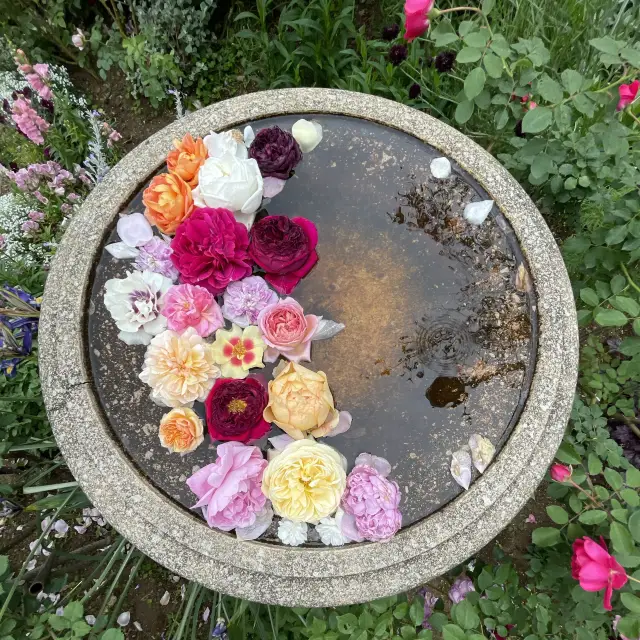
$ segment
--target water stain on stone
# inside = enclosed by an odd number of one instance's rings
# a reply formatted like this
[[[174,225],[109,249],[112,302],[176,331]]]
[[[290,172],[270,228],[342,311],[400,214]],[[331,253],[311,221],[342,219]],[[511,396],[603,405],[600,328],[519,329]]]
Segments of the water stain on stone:
[[[426,396],[433,407],[444,408],[457,406],[463,402],[468,398],[464,382],[461,378],[439,376],[441,377],[436,378],[426,392]]]

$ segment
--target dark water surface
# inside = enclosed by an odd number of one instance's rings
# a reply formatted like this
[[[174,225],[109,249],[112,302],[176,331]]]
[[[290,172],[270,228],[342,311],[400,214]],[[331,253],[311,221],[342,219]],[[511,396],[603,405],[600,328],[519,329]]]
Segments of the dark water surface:
[[[428,163],[440,153],[407,134],[367,121],[347,117],[318,115],[325,137],[318,148],[306,155],[283,191],[264,207],[269,214],[309,217],[318,227],[320,262],[292,293],[307,312],[345,323],[346,329],[333,339],[312,343],[312,363],[303,365],[326,372],[338,409],[351,411],[354,421],[348,433],[324,441],[345,454],[350,465],[363,450],[388,458],[404,495],[401,505],[405,527],[441,507],[462,491],[449,474],[450,454],[465,445],[473,432],[486,436],[500,449],[517,420],[527,394],[535,354],[535,304],[530,295],[516,289],[516,274],[522,259],[510,227],[496,207],[480,228],[468,224],[461,215],[467,201],[488,199],[486,193],[457,166],[448,181],[431,179]],[[195,502],[185,478],[215,459],[215,444],[208,439],[194,452],[182,457],[161,448],[156,431],[165,410],[149,400],[149,388],[138,379],[144,360],[145,346],[128,346],[116,338],[118,331],[103,304],[104,282],[112,277],[123,277],[134,261],[116,260],[104,251],[95,270],[88,320],[89,352],[96,390],[117,440],[150,482],[187,508]],[[253,122],[254,130],[275,124],[289,130],[298,117],[286,116]],[[142,211],[141,193],[146,184],[123,212]],[[117,240],[114,227],[105,243]],[[271,378],[271,365],[261,371]]]

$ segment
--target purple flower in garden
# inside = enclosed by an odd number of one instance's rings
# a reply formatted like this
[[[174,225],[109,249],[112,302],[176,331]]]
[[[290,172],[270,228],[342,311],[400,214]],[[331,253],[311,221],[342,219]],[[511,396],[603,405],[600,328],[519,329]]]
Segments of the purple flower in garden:
[[[72,210],[73,210],[71,205],[67,203],[63,203],[60,207],[61,211],[66,215],[72,212]]]
[[[454,65],[456,57],[456,51],[443,51],[438,54],[435,58],[434,64],[437,70],[442,73],[451,71]]]
[[[30,220],[38,222],[44,219],[45,215],[42,211],[33,210],[28,213],[28,216]]]
[[[227,632],[227,626],[225,620],[222,618],[217,618],[216,625],[212,633],[212,638],[217,638],[221,640],[229,640],[229,636]]]
[[[26,87],[19,92],[26,98],[30,100],[33,94],[32,90],[28,87]]]
[[[390,62],[395,66],[400,65],[403,61],[407,59],[408,55],[408,50],[406,46],[401,44],[397,44],[392,46],[389,50],[389,54],[388,54]]]
[[[419,96],[421,92],[421,88],[419,84],[418,83],[414,83],[409,87],[408,94],[410,99],[415,99]]]
[[[420,590],[420,594],[424,597],[424,616],[423,620],[422,627],[426,629],[432,629],[429,619],[433,612],[435,606],[439,599],[439,598],[432,593],[428,588],[424,588]]]
[[[80,198],[81,197],[77,194],[75,193],[71,193],[67,195],[67,199],[68,201],[73,203],[77,202]]]
[[[23,290],[5,285],[0,291],[0,373],[13,378],[16,374],[16,368],[22,359],[30,354],[32,349],[33,335],[38,329],[39,304],[34,297]],[[13,315],[2,315],[2,309],[11,309]]]
[[[259,314],[265,307],[278,301],[278,295],[268,285],[264,279],[258,276],[249,276],[242,280],[230,283],[225,291],[222,312],[224,317],[239,326],[243,328],[256,323]]]
[[[0,251],[4,249],[6,245],[6,238],[4,235],[0,234]]]
[[[49,200],[38,190],[37,189],[34,193],[34,197],[43,204],[48,204]]]
[[[37,232],[40,228],[38,222],[31,220],[26,220],[21,226],[21,230],[26,234],[32,234]]]
[[[175,282],[178,277],[178,271],[171,260],[172,250],[168,243],[156,236],[155,236],[139,248],[139,253],[136,259],[135,265],[136,269],[143,271],[148,270],[162,275],[170,279]]]
[[[391,41],[395,40],[398,36],[400,32],[400,28],[398,24],[394,24],[389,26],[384,27],[382,31],[382,38],[387,41]]]
[[[449,591],[449,597],[454,604],[457,604],[464,600],[468,593],[475,590],[473,583],[469,577],[463,575],[458,577],[454,582]]]

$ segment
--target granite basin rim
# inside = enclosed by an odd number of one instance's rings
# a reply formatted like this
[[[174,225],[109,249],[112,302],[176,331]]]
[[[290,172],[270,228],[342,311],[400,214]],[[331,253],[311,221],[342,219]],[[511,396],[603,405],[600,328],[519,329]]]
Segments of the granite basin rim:
[[[245,598],[288,605],[334,605],[371,599],[414,587],[460,563],[493,538],[509,522],[534,491],[560,443],[571,406],[577,371],[577,327],[570,283],[553,237],[533,203],[509,173],[488,153],[460,133],[425,114],[381,98],[335,90],[299,89],[255,93],[225,101],[194,113],[160,131],[127,155],[92,192],[68,229],[53,264],[45,293],[41,324],[40,357],[44,397],[56,437],[74,475],[111,524],[148,555],[175,572],[213,588]],[[404,131],[443,151],[486,188],[513,228],[531,270],[537,296],[539,327],[536,367],[526,406],[508,442],[490,469],[467,492],[442,509],[405,530],[383,547],[373,544],[321,549],[298,549],[246,542],[208,528],[205,523],[182,509],[148,484],[113,441],[91,388],[91,377],[85,358],[84,326],[86,283],[106,231],[125,202],[164,161],[174,139],[188,132],[199,135],[243,124],[248,120],[289,113],[325,113],[361,117]]]

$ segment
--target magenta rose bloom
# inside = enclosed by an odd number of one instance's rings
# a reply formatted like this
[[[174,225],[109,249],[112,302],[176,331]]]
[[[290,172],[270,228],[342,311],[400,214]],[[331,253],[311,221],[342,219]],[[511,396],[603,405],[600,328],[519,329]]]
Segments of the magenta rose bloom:
[[[249,253],[258,266],[266,272],[265,278],[280,294],[290,294],[301,279],[308,273],[318,260],[316,249],[318,238],[316,226],[310,221],[302,217],[290,218],[283,216],[267,216],[254,224],[251,230]]]
[[[247,442],[261,438],[270,430],[271,425],[263,419],[263,412],[268,402],[268,391],[256,376],[250,376],[244,379],[218,379],[211,390],[205,402],[207,426],[211,438],[215,440]]]
[[[289,178],[294,168],[302,158],[302,153],[298,144],[290,133],[283,130],[276,126],[259,130],[249,148],[249,156],[257,161],[262,177],[271,177],[285,180]]]
[[[401,494],[397,483],[389,480],[376,469],[366,464],[360,464],[355,466],[347,478],[347,484],[342,499],[342,509],[355,520],[355,528],[358,536],[362,539],[373,541],[385,541],[392,537],[401,527],[401,514],[398,508],[401,498]]]
[[[252,271],[251,260],[248,253],[248,232],[244,225],[236,221],[232,212],[223,208],[202,208],[194,210],[190,217],[180,224],[171,243],[171,260],[179,272],[183,283],[200,285],[215,295],[223,292],[229,283],[250,275]]]
[[[200,469],[187,480],[188,485],[199,499],[193,508],[201,508],[208,525],[225,531],[252,526],[256,520],[256,516],[266,504],[266,498],[261,490],[262,476],[267,463],[258,447],[245,445],[238,442],[229,442],[217,446],[217,458],[215,462]]]

